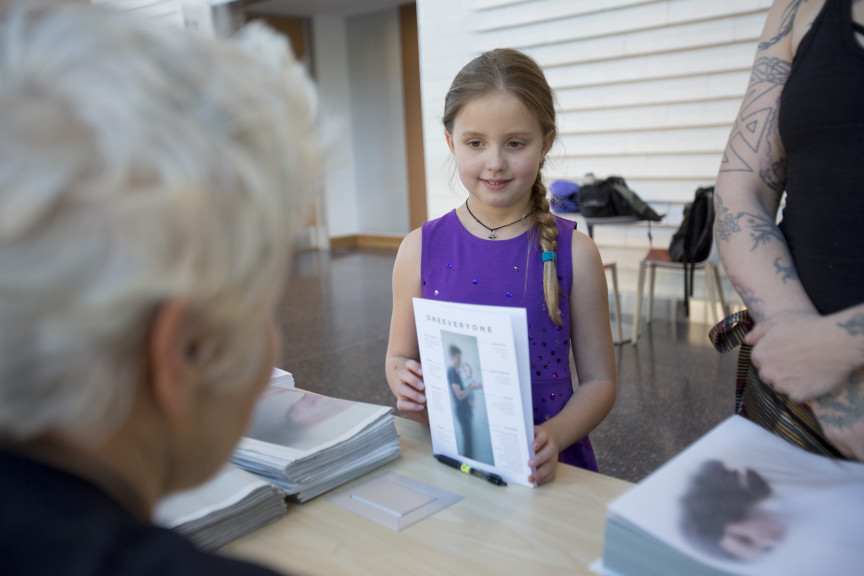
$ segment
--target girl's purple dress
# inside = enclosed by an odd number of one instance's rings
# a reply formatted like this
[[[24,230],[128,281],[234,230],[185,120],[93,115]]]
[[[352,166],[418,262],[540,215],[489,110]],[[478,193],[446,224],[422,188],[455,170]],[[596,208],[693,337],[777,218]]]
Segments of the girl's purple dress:
[[[463,227],[454,210],[437,219],[424,223],[422,227],[422,254],[421,259],[422,294],[424,298],[472,304],[521,307],[527,310],[534,423],[539,424],[559,413],[573,393],[569,363],[570,343],[570,323],[569,296],[572,285],[572,236],[575,226],[574,222],[555,217],[559,232],[557,256],[559,280],[562,292],[560,308],[563,327],[556,326],[548,316],[543,294],[542,255],[538,235],[533,229],[513,239],[491,240],[475,237]],[[559,461],[597,472],[596,460],[588,436],[560,452]]]

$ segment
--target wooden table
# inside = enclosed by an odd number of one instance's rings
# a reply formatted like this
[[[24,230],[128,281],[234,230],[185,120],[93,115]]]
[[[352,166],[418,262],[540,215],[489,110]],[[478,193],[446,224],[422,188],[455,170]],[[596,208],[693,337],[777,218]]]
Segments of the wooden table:
[[[398,532],[328,502],[325,495],[303,504],[290,504],[287,517],[223,547],[220,553],[257,562],[285,572],[311,575],[366,574],[431,575],[454,574],[474,575],[487,574],[589,574],[588,565],[601,556],[606,504],[633,484],[566,465],[559,465],[556,479],[551,484],[534,489],[511,485],[501,488],[442,465],[433,458],[428,428],[402,418],[396,418],[403,454],[401,458],[371,473],[370,477],[388,470],[463,496],[462,500]]]

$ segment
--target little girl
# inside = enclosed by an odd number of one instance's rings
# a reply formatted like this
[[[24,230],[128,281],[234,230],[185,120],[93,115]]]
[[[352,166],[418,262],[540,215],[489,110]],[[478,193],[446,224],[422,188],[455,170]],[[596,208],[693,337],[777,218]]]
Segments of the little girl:
[[[596,459],[587,436],[611,410],[616,396],[616,375],[605,275],[599,254],[591,239],[574,229],[574,223],[551,215],[540,171],[556,136],[554,97],[540,67],[529,56],[511,49],[497,49],[479,56],[459,71],[446,96],[443,120],[446,141],[453,153],[459,178],[469,193],[463,205],[407,235],[397,254],[393,275],[393,308],[386,363],[386,377],[397,400],[397,407],[406,417],[428,423],[412,304],[412,296],[475,304],[523,307],[527,310],[535,432],[529,482],[546,483],[554,478],[558,461],[597,471]],[[571,349],[578,374],[578,386],[574,391],[569,362]]]

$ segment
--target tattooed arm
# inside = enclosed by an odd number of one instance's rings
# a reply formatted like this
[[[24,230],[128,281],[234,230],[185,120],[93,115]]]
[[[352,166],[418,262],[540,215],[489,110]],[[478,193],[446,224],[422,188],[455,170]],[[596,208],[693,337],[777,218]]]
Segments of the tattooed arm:
[[[807,401],[828,439],[847,457],[864,462],[864,305],[860,305],[828,316],[790,312],[782,312],[758,324],[747,337],[747,342],[754,345],[751,358],[760,371],[760,378],[798,402]]]
[[[845,456],[864,462],[864,367],[852,373],[848,378],[848,383],[835,391],[821,396],[809,404],[826,435]]]
[[[733,284],[757,321],[757,326],[747,339],[753,346],[752,358],[763,380],[798,401],[808,401],[829,436],[846,455],[864,459],[864,393],[862,386],[864,359],[864,305],[825,317],[819,315],[799,280],[786,242],[775,222],[786,179],[786,154],[779,136],[777,121],[781,93],[789,74],[794,53],[798,43],[823,5],[825,0],[775,0],[763,31],[748,87],[724,153],[715,193],[716,213],[715,236],[719,253]]]
[[[770,11],[753,67],[749,84],[726,147],[717,180],[715,194],[716,211],[715,236],[719,253],[733,284],[758,322],[782,312],[791,311],[810,314],[817,312],[798,279],[786,242],[775,222],[786,179],[786,154],[779,135],[777,121],[781,94],[790,70],[793,56],[792,40],[797,12],[803,0],[776,0]]]
[[[753,362],[759,369],[762,380],[773,385],[775,389],[787,394],[795,401],[804,402],[835,391],[848,383],[850,374],[864,365],[864,304],[822,317],[817,314],[781,312],[759,323],[747,337],[746,342],[754,346],[751,356]]]

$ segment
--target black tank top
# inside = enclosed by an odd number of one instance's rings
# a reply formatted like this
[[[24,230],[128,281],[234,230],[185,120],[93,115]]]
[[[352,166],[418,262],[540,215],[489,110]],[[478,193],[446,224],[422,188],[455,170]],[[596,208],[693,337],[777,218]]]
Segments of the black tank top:
[[[802,284],[819,311],[828,314],[864,302],[864,49],[857,40],[855,30],[861,28],[852,19],[851,0],[826,0],[825,5],[800,44],[781,98],[779,113],[779,131],[787,153],[787,197],[780,228],[787,241]]]

